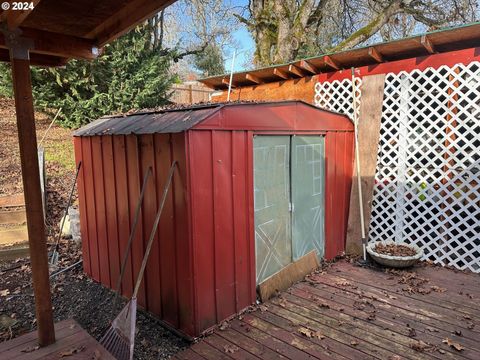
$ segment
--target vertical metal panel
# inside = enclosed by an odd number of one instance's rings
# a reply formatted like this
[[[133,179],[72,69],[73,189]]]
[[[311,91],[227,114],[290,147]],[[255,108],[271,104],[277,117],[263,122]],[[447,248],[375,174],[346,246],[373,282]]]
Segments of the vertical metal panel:
[[[127,171],[128,181],[129,210],[130,216],[130,224],[133,224],[134,220],[135,210],[137,204],[141,189],[139,154],[138,136],[132,135],[125,136],[126,146]],[[140,216],[135,236],[132,243],[131,254],[132,260],[133,278],[135,282],[140,268],[144,253],[144,248],[143,241],[144,237],[143,222],[143,212],[140,210]],[[143,281],[138,293],[138,302],[141,306],[146,307],[145,284]]]
[[[235,254],[233,214],[232,162],[232,143],[231,132],[227,131],[212,131],[212,137],[213,153],[214,215],[215,230],[214,234],[215,248],[215,277],[216,291],[220,296],[216,296],[216,301],[217,321],[222,320],[235,313]]]
[[[199,329],[205,329],[216,324],[216,301],[215,272],[219,269],[215,269],[214,226],[214,219],[212,215],[214,211],[213,198],[213,170],[212,131],[190,131],[189,133],[191,183],[192,229],[192,234],[194,246],[197,308],[197,316]]]
[[[336,170],[335,177],[335,193],[336,199],[335,201],[336,205],[334,209],[335,212],[334,217],[336,219],[335,232],[334,238],[336,247],[335,247],[337,255],[341,254],[344,250],[345,238],[344,233],[347,223],[344,214],[346,196],[345,189],[345,132],[336,132],[335,135],[337,139],[336,142],[335,156],[336,160],[335,164]]]
[[[158,207],[157,202],[157,191],[162,193],[162,188],[156,185],[154,177],[156,173],[153,140],[153,135],[142,135],[138,136],[139,146],[140,172],[142,180],[150,167],[152,168],[152,175],[149,179],[146,186],[145,195],[142,206],[144,235],[144,244],[145,248],[153,227]],[[157,229],[145,273],[144,283],[146,288],[147,306],[148,310],[162,317],[161,291],[160,267],[158,255],[159,253],[159,241],[158,234],[159,230]],[[165,174],[160,174],[162,179],[165,177]]]
[[[159,280],[161,285],[161,292],[162,318],[173,326],[178,327],[178,307],[177,284],[177,272],[176,241],[175,226],[176,220],[174,216],[174,197],[172,188],[170,188],[160,220],[158,232],[159,239],[158,260],[160,268]],[[162,188],[170,167],[172,158],[170,144],[170,134],[154,134],[155,166],[154,172],[157,204],[160,203],[162,195]]]
[[[256,136],[254,140],[254,190],[255,224],[256,268],[257,284],[274,274],[290,263],[292,259],[290,217],[289,207],[290,201],[290,136]]]
[[[335,205],[335,177],[336,171],[335,158],[336,138],[334,132],[327,132],[325,139],[325,174],[326,178],[325,193],[325,237],[326,241],[325,248],[325,259],[332,259],[337,255],[336,250],[336,246],[334,237],[335,227],[335,215],[334,211]]]
[[[104,176],[103,177],[105,197],[105,204],[106,210],[105,214],[106,218],[106,225],[108,241],[108,258],[103,260],[108,262],[110,271],[110,284],[112,288],[116,286],[116,283],[120,273],[120,266],[119,247],[118,236],[117,217],[118,219],[116,201],[117,193],[115,184],[114,169],[114,161],[112,136],[104,136],[102,139],[102,159]]]
[[[102,137],[95,136],[91,138],[92,152],[93,177],[95,205],[96,229],[98,249],[100,279],[103,284],[110,286],[110,270],[108,260],[108,236],[105,209],[105,193],[103,180],[104,176],[102,156]]]
[[[92,138],[84,138],[82,141],[82,158],[84,161],[82,166],[84,175],[86,212],[88,227],[88,239],[89,243],[88,246],[90,250],[91,258],[90,256],[91,268],[91,275],[95,280],[100,281],[100,274],[99,255],[97,239],[97,228],[95,212],[96,212],[94,179],[92,149],[91,142]]]
[[[346,139],[345,146],[345,155],[344,167],[345,185],[344,190],[346,195],[343,215],[345,220],[344,235],[344,244],[346,245],[349,209],[351,190],[353,178],[354,158],[354,132],[346,132],[345,135]]]
[[[324,136],[292,136],[292,172],[291,182],[293,211],[292,212],[292,244],[293,260],[295,261],[312,250],[316,250],[319,257],[323,259],[325,246],[324,229],[325,203],[324,199],[325,193],[324,189],[325,185],[324,164],[325,160],[324,153]]]
[[[91,265],[91,261],[90,261],[92,254],[89,247],[89,228],[87,220],[87,212],[86,199],[85,184],[84,157],[83,159],[82,144],[87,139],[85,138],[76,137],[74,140],[74,146],[76,165],[76,167],[81,160],[83,165],[80,168],[77,184],[77,188],[79,204],[80,222],[80,227],[82,242],[82,248],[83,268],[85,272],[91,276],[92,274]]]
[[[114,169],[113,178],[115,183],[116,197],[118,234],[119,252],[119,259],[123,259],[125,253],[131,227],[130,226],[130,206],[129,199],[128,174],[126,152],[125,136],[113,136],[114,162]],[[121,286],[122,294],[127,297],[131,297],[133,290],[133,281],[132,258],[131,253],[127,260],[126,267]]]
[[[234,244],[235,254],[234,258],[235,272],[235,300],[236,312],[238,312],[246,306],[254,302],[254,282],[251,281],[251,277],[250,238],[250,234],[248,218],[249,210],[249,200],[253,187],[249,187],[248,154],[248,145],[247,132],[243,131],[232,131],[232,191],[233,218],[234,236]]]
[[[174,176],[173,190],[174,198],[174,208],[176,241],[177,273],[178,277],[177,282],[178,300],[179,326],[181,330],[188,334],[195,334],[194,322],[193,277],[193,258],[191,239],[191,224],[189,223],[187,197],[187,180],[189,171],[186,164],[185,133],[171,134],[172,160],[178,161],[178,166]]]

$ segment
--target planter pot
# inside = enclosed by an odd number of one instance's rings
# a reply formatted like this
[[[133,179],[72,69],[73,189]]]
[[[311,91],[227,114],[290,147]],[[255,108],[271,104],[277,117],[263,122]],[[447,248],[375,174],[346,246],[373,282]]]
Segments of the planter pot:
[[[385,266],[389,267],[398,268],[403,268],[412,266],[421,259],[423,255],[423,251],[417,246],[412,244],[400,243],[396,243],[393,241],[381,241],[379,242],[372,242],[367,245],[367,251],[372,258],[378,263]],[[392,256],[375,252],[375,246],[379,243],[386,245],[390,245],[393,244],[398,245],[402,245],[406,246],[415,250],[416,254],[412,256]]]

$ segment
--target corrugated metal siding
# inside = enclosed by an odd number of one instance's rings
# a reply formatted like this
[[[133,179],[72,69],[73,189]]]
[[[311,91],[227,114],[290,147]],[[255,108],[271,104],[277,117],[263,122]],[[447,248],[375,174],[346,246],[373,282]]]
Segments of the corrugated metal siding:
[[[199,330],[205,330],[253,303],[255,299],[255,287],[254,276],[255,256],[252,251],[251,224],[249,220],[251,185],[250,179],[246,176],[249,163],[248,158],[248,139],[246,131],[189,131],[188,135],[190,152],[189,153],[192,185],[191,192],[193,242],[195,257],[196,296],[199,325]]]
[[[326,199],[325,210],[325,243],[326,241],[325,256],[326,259],[331,259],[345,251],[346,229],[348,218],[348,208],[353,171],[353,132],[328,132],[325,139],[325,172],[326,176],[325,189]]]
[[[85,262],[84,269],[91,277],[109,287],[115,287],[120,269],[120,260],[123,256],[128,239],[144,175],[148,168],[152,166],[153,176],[149,180],[137,230],[122,286],[122,294],[127,297],[132,295],[133,287],[144,253],[145,245],[151,230],[162,192],[166,175],[173,160],[178,160],[178,165],[159,226],[157,236],[147,267],[143,284],[138,297],[139,304],[169,323],[187,333],[194,334],[194,318],[192,266],[192,257],[188,222],[187,197],[185,145],[184,134],[156,134],[137,136],[110,136],[76,137],[74,141],[77,162],[81,160],[82,164],[78,185],[81,220],[82,243]]]

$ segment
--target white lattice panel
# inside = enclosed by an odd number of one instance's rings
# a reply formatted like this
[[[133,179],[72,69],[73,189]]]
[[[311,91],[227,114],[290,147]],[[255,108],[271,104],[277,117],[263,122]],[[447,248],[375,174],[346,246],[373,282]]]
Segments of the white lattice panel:
[[[337,80],[330,82],[325,82],[321,83],[319,82],[315,84],[315,97],[314,101],[316,106],[332,111],[340,112],[349,116],[353,119],[354,110],[353,101],[352,79],[345,79],[341,81]],[[355,79],[356,92],[355,99],[356,104],[355,108],[357,116],[359,111],[361,98],[361,78],[357,77]]]
[[[424,249],[425,258],[441,264],[480,273],[480,62],[473,62],[467,65],[458,64],[453,67],[442,67],[437,69],[415,70],[409,73],[387,74],[386,78],[372,213],[369,234],[369,241],[390,239],[416,244]],[[316,84],[316,105],[351,114],[353,109],[345,104],[352,99],[348,91],[332,90],[332,88],[348,88],[347,83]],[[330,90],[332,95],[324,95]]]

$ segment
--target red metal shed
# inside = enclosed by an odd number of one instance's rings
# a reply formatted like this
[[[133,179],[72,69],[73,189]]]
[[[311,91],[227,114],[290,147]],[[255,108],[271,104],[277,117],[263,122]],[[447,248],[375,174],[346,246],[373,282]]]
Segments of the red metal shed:
[[[195,336],[255,302],[257,284],[306,252],[315,249],[320,256],[329,259],[343,252],[353,165],[353,125],[346,116],[322,110],[301,101],[286,101],[270,103],[239,103],[219,104],[104,118],[97,120],[74,133],[76,162],[83,161],[78,184],[82,239],[85,272],[108,287],[114,287],[119,274],[120,260],[124,253],[143,176],[149,167],[153,169],[142,208],[140,221],[122,288],[122,295],[130,296],[133,280],[138,271],[169,167],[175,159],[178,164],[138,299],[140,304],[168,324],[191,336]]]

